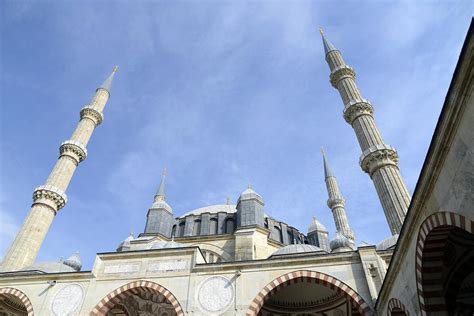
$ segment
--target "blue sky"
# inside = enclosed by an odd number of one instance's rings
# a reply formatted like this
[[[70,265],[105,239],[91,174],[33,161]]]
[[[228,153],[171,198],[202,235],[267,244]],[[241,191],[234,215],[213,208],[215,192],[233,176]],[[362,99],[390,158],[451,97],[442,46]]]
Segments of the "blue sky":
[[[53,260],[79,250],[86,270],[91,268],[97,252],[113,251],[131,230],[136,234],[143,231],[147,213],[164,167],[168,167],[167,200],[176,215],[207,205],[225,203],[227,196],[235,202],[248,183],[264,197],[266,213],[305,232],[314,214],[334,234],[332,214],[327,207],[320,146],[324,146],[347,203],[346,211],[357,240],[375,244],[390,233],[371,179],[358,167],[360,148],[352,129],[343,119],[341,98],[328,82],[329,73],[317,28],[321,27],[357,73],[357,83],[363,95],[374,104],[376,121],[386,142],[399,150],[401,172],[411,193],[415,187],[471,17],[472,1],[365,2],[297,1],[222,1],[91,1],[78,3],[70,1],[1,1],[0,95],[1,99],[0,162],[0,257],[4,255],[30,208],[32,190],[45,181],[57,158],[59,144],[70,137],[78,121],[80,109],[89,102],[96,88],[108,75],[116,63],[120,66],[105,113],[105,121],[96,130],[88,147],[89,157],[78,168],[67,191],[69,202],[56,216],[38,257],[38,261]]]

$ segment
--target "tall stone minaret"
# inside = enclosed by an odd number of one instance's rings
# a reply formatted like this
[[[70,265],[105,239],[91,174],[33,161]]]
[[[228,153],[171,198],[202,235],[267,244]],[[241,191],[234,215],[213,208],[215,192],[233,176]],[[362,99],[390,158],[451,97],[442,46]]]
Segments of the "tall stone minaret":
[[[362,170],[369,174],[374,183],[392,234],[394,235],[400,232],[410,201],[410,196],[400,173],[398,165],[398,155],[394,148],[384,143],[373,116],[373,108],[369,101],[364,99],[356,85],[354,70],[345,63],[340,52],[329,42],[321,31],[322,38],[325,51],[326,60],[331,70],[330,79],[332,86],[338,90],[344,103],[344,118],[354,129],[362,151],[360,162]]]
[[[339,189],[336,178],[333,174],[326,157],[325,153],[323,149],[320,150],[323,156],[325,179],[328,195],[327,205],[332,211],[337,231],[346,237],[353,243],[355,238],[353,232],[350,228],[348,222],[345,211],[345,201]]]
[[[165,188],[166,168],[163,173],[159,188],[154,198],[153,203],[148,212],[147,216],[147,220],[145,229],[145,233],[157,233],[169,238],[171,237],[171,233],[173,222],[173,216],[172,209],[165,200]]]
[[[15,271],[29,266],[33,264],[54,217],[57,213],[68,202],[65,192],[79,163],[85,159],[87,155],[86,147],[94,130],[103,120],[103,110],[109,98],[113,79],[118,67],[115,67],[112,73],[97,90],[89,105],[85,106],[80,112],[80,120],[70,139],[62,143],[59,148],[59,158],[45,183],[34,190],[32,207],[3,261],[0,270],[7,271]]]

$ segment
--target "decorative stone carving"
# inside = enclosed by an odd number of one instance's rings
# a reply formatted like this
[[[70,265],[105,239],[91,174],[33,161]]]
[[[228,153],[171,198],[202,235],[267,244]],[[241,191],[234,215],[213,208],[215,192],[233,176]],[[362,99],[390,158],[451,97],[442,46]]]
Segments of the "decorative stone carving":
[[[229,279],[223,276],[212,276],[201,282],[200,286],[198,288],[196,296],[199,306],[203,313],[209,315],[215,315],[220,314],[224,312],[229,308],[232,303],[234,299],[234,294],[235,290],[233,285]]]
[[[345,109],[343,113],[345,119],[347,123],[352,124],[357,117],[364,115],[368,115],[372,116],[373,114],[373,108],[370,102],[364,99],[362,100],[358,100],[352,101],[345,105]]]
[[[350,78],[355,79],[355,74],[354,70],[350,67],[346,65],[341,65],[333,70],[330,75],[330,81],[333,87],[337,89],[337,85],[339,81],[345,78]]]
[[[71,140],[67,140],[61,144],[59,148],[60,154],[60,156],[68,156],[72,158],[76,161],[76,165],[78,164],[85,159],[86,159],[87,155],[87,150],[84,145],[78,142]]]
[[[33,193],[33,204],[44,204],[52,208],[56,211],[64,207],[67,202],[67,197],[64,191],[54,186],[50,185],[43,185],[36,188]]]
[[[104,118],[103,114],[99,112],[92,107],[88,105],[81,109],[80,114],[81,119],[87,118],[92,120],[95,124],[97,126],[101,124]]]
[[[374,172],[380,168],[388,165],[392,165],[398,168],[398,155],[394,148],[388,145],[377,145],[369,148],[362,153],[360,160],[360,164],[362,169],[371,176],[372,176]]]
[[[56,294],[51,304],[51,309],[56,316],[78,315],[78,310],[83,300],[84,292],[81,286],[77,284],[71,284],[64,287],[58,292]]]

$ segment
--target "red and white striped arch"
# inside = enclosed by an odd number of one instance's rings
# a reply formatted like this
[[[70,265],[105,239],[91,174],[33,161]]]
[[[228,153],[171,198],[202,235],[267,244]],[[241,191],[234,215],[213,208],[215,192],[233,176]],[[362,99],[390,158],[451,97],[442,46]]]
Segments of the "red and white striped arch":
[[[388,305],[387,316],[402,315],[404,315],[409,316],[409,312],[406,309],[404,304],[399,300],[395,298],[391,298],[388,303]]]
[[[26,315],[30,316],[34,315],[33,308],[33,307],[30,300],[29,299],[26,295],[26,294],[19,290],[14,288],[8,287],[4,287],[6,288],[0,288],[0,295],[2,294],[9,295],[13,296],[20,300],[24,305],[28,314]]]
[[[183,310],[181,306],[173,294],[168,290],[162,286],[152,281],[138,280],[124,285],[118,288],[106,296],[98,303],[90,314],[92,316],[105,316],[108,311],[116,304],[120,302],[125,298],[132,293],[136,294],[143,291],[148,292],[159,293],[163,295],[166,299],[174,308],[177,316],[181,316],[184,315]]]
[[[257,315],[267,299],[273,295],[274,293],[291,284],[301,282],[307,282],[324,285],[340,293],[343,293],[351,302],[353,306],[357,308],[362,315],[371,315],[372,313],[370,306],[362,299],[362,297],[346,284],[335,278],[326,274],[319,272],[304,270],[298,270],[283,275],[275,279],[266,285],[257,295],[251,303],[246,314],[248,316],[255,316]]]
[[[441,276],[441,272],[443,268],[443,254],[446,244],[448,236],[454,228],[459,228],[473,235],[474,231],[474,221],[468,219],[464,216],[456,213],[448,212],[438,212],[427,217],[420,227],[417,243],[416,254],[416,276],[418,296],[421,311],[421,315],[428,315],[431,310],[439,312],[446,311],[446,306],[442,291],[436,288],[436,284],[442,284]],[[431,290],[427,290],[427,285],[422,280],[429,280]]]

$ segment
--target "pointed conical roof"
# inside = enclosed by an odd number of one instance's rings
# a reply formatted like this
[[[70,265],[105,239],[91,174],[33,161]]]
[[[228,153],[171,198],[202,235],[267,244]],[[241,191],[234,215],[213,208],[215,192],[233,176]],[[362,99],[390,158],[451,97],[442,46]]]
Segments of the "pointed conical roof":
[[[325,56],[326,55],[331,51],[337,50],[332,43],[328,40],[326,38],[322,29],[320,29],[320,32],[322,39],[325,52]]]
[[[255,199],[260,200],[263,204],[263,199],[261,195],[255,191],[253,189],[250,184],[249,184],[246,190],[242,192],[239,198],[239,200],[248,199]]]
[[[322,223],[317,220],[316,216],[313,216],[312,222],[311,223],[308,229],[308,233],[314,232],[315,231],[328,232],[326,228]]]
[[[321,154],[322,152],[324,166],[325,176],[326,179],[330,177],[334,177],[334,175],[327,160],[325,152],[323,148],[321,148]]]
[[[168,211],[169,213],[173,213],[171,208],[165,200],[165,181],[167,173],[166,167],[163,172],[159,188],[154,198],[154,201],[151,207],[151,209],[164,209]]]
[[[109,77],[105,80],[99,88],[99,89],[103,89],[107,91],[110,95],[113,80],[114,76],[118,69],[118,66],[115,66],[112,72]]]

